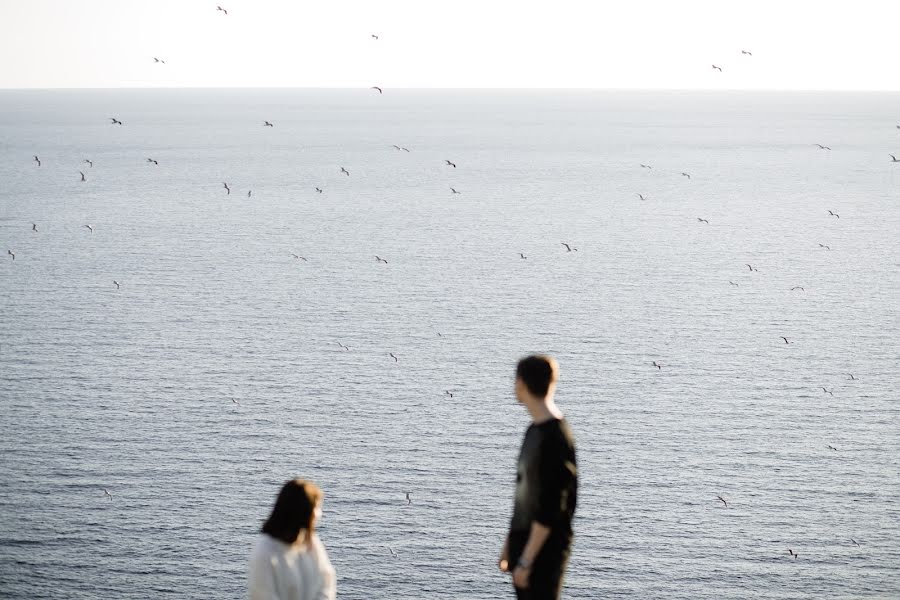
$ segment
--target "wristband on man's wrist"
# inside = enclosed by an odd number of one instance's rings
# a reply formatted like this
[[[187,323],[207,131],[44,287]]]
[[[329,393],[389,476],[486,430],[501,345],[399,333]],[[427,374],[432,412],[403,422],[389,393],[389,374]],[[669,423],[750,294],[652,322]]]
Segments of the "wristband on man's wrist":
[[[527,570],[530,569],[531,565],[531,561],[529,561],[523,557],[520,557],[517,563],[517,567],[520,567]]]

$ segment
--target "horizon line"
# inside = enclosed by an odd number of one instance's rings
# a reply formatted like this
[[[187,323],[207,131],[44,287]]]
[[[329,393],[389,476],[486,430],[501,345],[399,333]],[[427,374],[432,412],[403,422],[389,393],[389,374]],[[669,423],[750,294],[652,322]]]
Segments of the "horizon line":
[[[537,92],[568,91],[625,92],[680,92],[733,93],[737,92],[758,93],[879,93],[900,93],[900,89],[840,89],[818,88],[711,88],[595,87],[438,87],[434,86],[418,87],[404,86],[400,87],[385,87],[389,90],[410,91],[529,91]],[[372,86],[192,86],[124,86],[108,87],[98,86],[76,87],[61,86],[41,87],[0,87],[0,92],[33,91],[107,91],[198,90],[285,90],[334,91],[354,90],[369,91]]]

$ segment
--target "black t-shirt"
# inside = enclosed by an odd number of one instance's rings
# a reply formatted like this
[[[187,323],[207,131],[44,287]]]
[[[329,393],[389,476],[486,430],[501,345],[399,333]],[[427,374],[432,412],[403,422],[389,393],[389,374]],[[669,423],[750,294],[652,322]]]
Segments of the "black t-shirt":
[[[510,525],[510,557],[516,560],[525,546],[533,520],[552,529],[547,544],[548,548],[568,549],[572,538],[572,522],[577,502],[577,468],[574,438],[566,421],[554,419],[540,424],[532,424],[526,431],[518,461],[514,510]]]

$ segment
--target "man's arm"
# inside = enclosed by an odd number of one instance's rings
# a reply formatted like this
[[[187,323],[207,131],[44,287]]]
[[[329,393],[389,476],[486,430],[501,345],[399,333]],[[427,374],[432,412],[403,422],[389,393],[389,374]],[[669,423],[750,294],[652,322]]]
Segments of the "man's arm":
[[[528,587],[528,580],[533,563],[552,531],[551,527],[546,526],[534,520],[531,525],[529,536],[518,563],[515,567],[513,574],[513,581],[515,586],[524,589]]]

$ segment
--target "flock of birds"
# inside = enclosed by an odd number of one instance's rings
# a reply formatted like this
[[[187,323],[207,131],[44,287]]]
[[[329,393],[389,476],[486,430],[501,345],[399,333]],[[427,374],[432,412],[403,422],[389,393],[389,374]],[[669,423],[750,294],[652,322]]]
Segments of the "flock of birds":
[[[567,254],[579,250],[568,242],[559,242]],[[124,122],[117,117],[109,117],[109,126],[125,126]],[[457,170],[458,165],[454,160],[444,159],[444,167]],[[77,170],[81,183],[88,183],[89,180],[84,170]],[[716,499],[722,504],[725,509],[729,508],[728,500],[721,495],[716,495]],[[665,366],[657,360],[653,360],[650,365],[661,372]],[[42,167],[44,163],[38,155],[33,155],[32,162],[38,167]],[[222,182],[222,188],[227,196],[233,192],[228,182]],[[147,156],[146,161],[148,165],[159,166],[159,160]],[[375,262],[388,265],[388,260],[378,255],[374,255]],[[813,145],[823,151],[831,151],[832,147],[819,143]],[[398,152],[411,152],[409,148],[397,145],[391,145]],[[261,126],[274,129],[276,123],[266,119]],[[339,172],[347,177],[351,177],[351,171],[342,165]],[[793,548],[787,548],[788,555],[796,559],[800,556]],[[653,165],[639,162],[639,169],[653,170]],[[86,157],[82,162],[89,169],[93,168],[94,162]],[[351,351],[351,347],[339,341],[336,344],[344,351]],[[155,64],[165,65],[167,61],[157,57],[151,57]],[[825,386],[821,386],[823,394],[834,395],[834,389],[829,389]],[[15,262],[17,254],[10,247],[6,253]],[[840,220],[840,215],[832,210],[827,210],[828,216]],[[90,224],[82,224],[89,234],[94,234],[94,227]],[[405,492],[406,505],[412,505],[411,492]],[[370,89],[384,95],[383,87],[373,85]],[[105,497],[112,501],[114,495],[107,489],[103,489]],[[388,355],[396,364],[401,359],[391,351]],[[296,260],[307,261],[307,258],[295,253],[290,254]],[[758,273],[759,269],[751,264],[744,264],[753,273]],[[711,221],[702,217],[697,217],[697,222],[708,225]],[[36,234],[40,231],[37,223],[32,223],[31,231]],[[741,49],[741,56],[753,57],[752,52]],[[217,11],[227,16],[227,9],[217,5]],[[679,175],[691,181],[691,174],[683,171]],[[793,286],[790,291],[805,291],[803,286]],[[785,336],[780,338],[787,345],[795,343]],[[900,163],[896,155],[889,154],[892,163]],[[461,194],[459,190],[451,185],[450,190],[451,194]],[[121,283],[117,280],[111,280],[117,290],[121,288]],[[642,192],[636,195],[642,201],[649,199]],[[723,73],[721,66],[713,64],[712,69]],[[827,443],[827,448],[832,451],[838,451],[837,447]],[[857,381],[855,374],[847,373],[849,380]],[[520,251],[517,256],[522,260],[529,258]],[[454,395],[450,389],[443,393],[453,399]],[[830,246],[820,243],[819,247],[825,250],[830,250]],[[321,194],[325,191],[320,187],[315,187],[315,192]],[[396,556],[394,548],[387,546],[391,554]],[[857,546],[861,545],[851,537],[850,542]],[[740,286],[735,281],[728,281],[731,286]],[[379,35],[371,34],[373,40],[379,40]],[[252,190],[247,190],[247,198],[252,197]],[[232,399],[233,403],[238,404],[237,399]],[[895,127],[900,131],[900,123]]]

